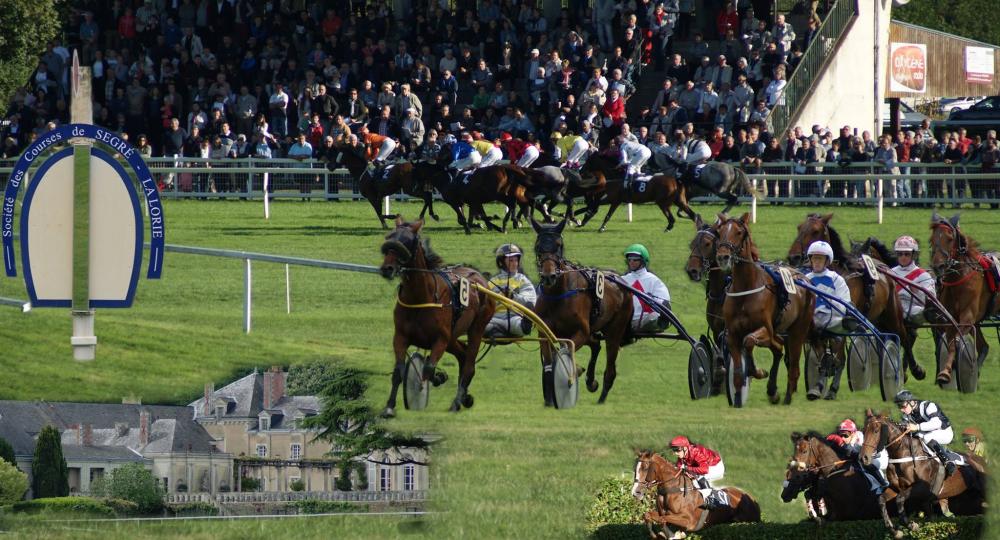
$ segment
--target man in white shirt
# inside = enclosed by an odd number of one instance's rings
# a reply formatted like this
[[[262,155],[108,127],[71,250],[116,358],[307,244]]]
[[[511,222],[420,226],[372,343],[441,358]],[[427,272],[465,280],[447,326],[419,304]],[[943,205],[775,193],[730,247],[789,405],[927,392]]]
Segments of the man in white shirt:
[[[269,107],[270,131],[277,136],[284,137],[287,133],[287,118],[286,113],[289,101],[289,96],[284,90],[282,83],[275,83],[274,87],[274,91],[269,98]]]
[[[647,269],[650,259],[649,252],[643,244],[632,244],[625,249],[624,254],[629,272],[623,275],[622,279],[630,286],[649,295],[668,310],[670,309],[670,294],[665,284],[654,274]],[[660,316],[650,305],[633,295],[632,328],[633,332],[652,333],[663,331],[668,325],[668,321]]]
[[[899,264],[891,269],[892,273],[897,276],[913,282],[932,293],[936,295],[936,283],[934,277],[928,272],[918,266],[915,260],[915,256],[920,250],[917,242],[912,236],[901,236],[895,241],[894,248]],[[909,324],[920,325],[926,322],[924,314],[926,298],[923,293],[901,284],[896,286],[903,312],[903,316]]]

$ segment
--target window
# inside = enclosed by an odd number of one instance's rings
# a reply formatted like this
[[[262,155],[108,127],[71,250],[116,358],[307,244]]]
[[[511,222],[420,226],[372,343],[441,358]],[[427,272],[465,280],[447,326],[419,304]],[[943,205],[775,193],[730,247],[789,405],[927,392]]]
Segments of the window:
[[[384,467],[379,469],[379,491],[391,491],[392,486],[391,483],[391,468]]]
[[[411,464],[404,465],[403,491],[413,491],[415,488],[415,466]]]
[[[263,444],[257,444],[256,447],[256,452],[257,456],[262,458],[267,457],[267,446]]]
[[[377,468],[376,464],[372,463],[368,463],[368,467],[367,476],[368,485],[367,489],[370,491],[374,491],[375,487]]]
[[[104,468],[96,468],[92,467],[89,471],[90,477],[90,482],[94,482],[104,477]]]
[[[261,417],[259,420],[259,430],[264,431],[269,430],[270,428],[270,418],[268,417]]]
[[[290,451],[290,459],[295,460],[301,459],[301,451],[302,449],[301,444],[291,444]]]

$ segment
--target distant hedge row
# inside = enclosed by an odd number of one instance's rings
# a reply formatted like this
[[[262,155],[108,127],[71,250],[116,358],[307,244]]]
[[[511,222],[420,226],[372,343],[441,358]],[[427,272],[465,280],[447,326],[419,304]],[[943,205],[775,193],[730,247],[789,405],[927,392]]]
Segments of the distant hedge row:
[[[825,540],[890,540],[891,536],[881,520],[848,522],[828,522],[821,529],[813,522],[809,521],[793,524],[760,523],[752,524],[736,524],[712,527],[696,533],[688,533],[687,538],[691,540],[799,540],[809,538],[821,538]],[[647,528],[641,521],[642,514],[649,508],[650,501],[648,496],[644,505],[637,504],[631,494],[631,478],[608,478],[599,486],[594,502],[587,513],[587,528],[594,540],[648,540]],[[975,516],[936,521],[921,521],[919,530],[906,534],[909,540],[977,540],[986,536],[983,517]]]

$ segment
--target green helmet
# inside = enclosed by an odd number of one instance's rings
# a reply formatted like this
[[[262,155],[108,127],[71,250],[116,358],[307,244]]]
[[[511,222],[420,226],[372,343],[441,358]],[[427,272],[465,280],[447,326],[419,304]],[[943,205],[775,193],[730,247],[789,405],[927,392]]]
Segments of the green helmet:
[[[648,265],[650,260],[649,252],[645,246],[641,244],[636,243],[631,245],[626,248],[624,252],[624,256],[627,257],[630,255],[638,255],[642,258],[644,265]]]

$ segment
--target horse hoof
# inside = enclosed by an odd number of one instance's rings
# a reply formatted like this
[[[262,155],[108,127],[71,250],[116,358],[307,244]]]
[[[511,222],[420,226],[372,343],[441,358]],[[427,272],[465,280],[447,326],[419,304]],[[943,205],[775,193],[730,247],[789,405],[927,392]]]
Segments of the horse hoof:
[[[836,392],[831,391],[827,393],[827,395],[823,399],[831,401],[836,399]]]
[[[463,399],[462,401],[462,405],[466,408],[472,408],[474,404],[474,399],[472,395],[470,394],[466,394]]]
[[[453,401],[449,409],[449,412],[456,413],[460,411],[461,409],[461,404],[456,400],[454,401]]]
[[[548,408],[550,407],[554,407],[554,403],[552,400],[548,399],[546,401],[545,399],[544,407]]]
[[[791,405],[792,401],[792,397],[791,393],[787,393],[783,402],[784,405]]]
[[[601,233],[606,232],[606,227],[602,227],[598,229],[598,232]]]
[[[768,395],[769,401],[772,405],[777,405],[780,400],[780,393],[776,393],[772,395]]]
[[[603,397],[600,397],[597,403],[600,405],[602,405],[604,404],[606,400],[606,396],[601,396]]]
[[[813,401],[814,401],[821,398],[822,396],[820,391],[814,389],[810,389],[807,393],[806,395],[808,400]]]
[[[440,221],[439,216],[432,214],[431,213],[431,217],[435,222]]]
[[[390,407],[386,407],[381,414],[382,418],[387,418],[385,419],[394,418],[396,415],[394,408]]]
[[[911,367],[910,371],[916,380],[920,381],[925,379],[926,375],[926,371],[922,367],[915,363]]]
[[[586,383],[586,388],[587,386],[588,391],[592,393],[597,391],[599,387],[599,386],[596,380],[588,380]]]
[[[936,380],[937,384],[943,386],[948,384],[951,380],[951,375],[948,371],[943,371],[938,374]]]
[[[448,375],[445,371],[437,370],[431,378],[431,382],[434,387],[438,387],[445,383],[448,379]]]

